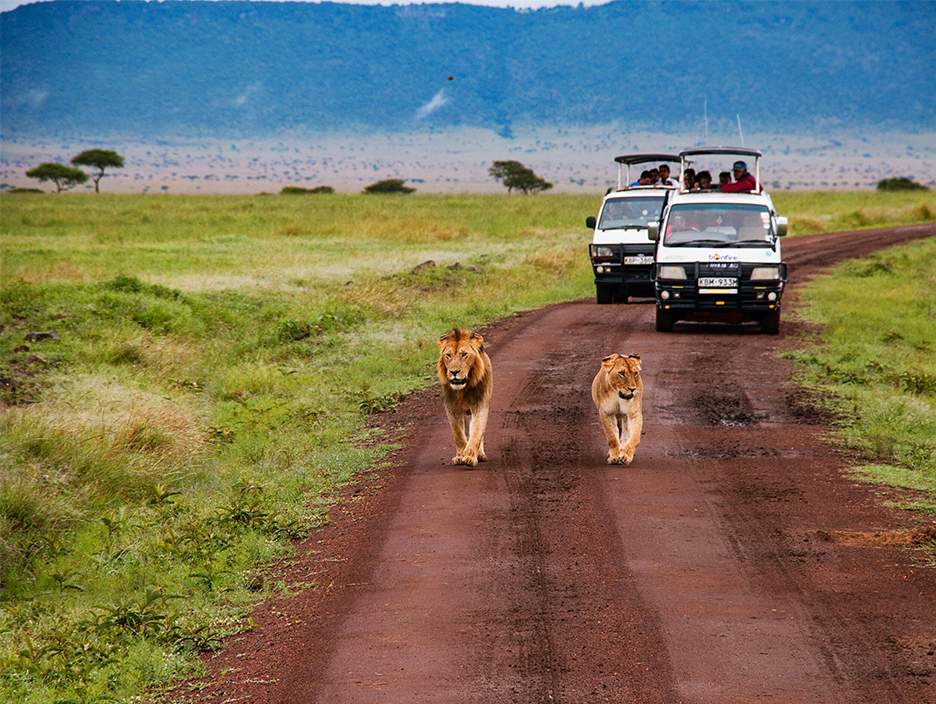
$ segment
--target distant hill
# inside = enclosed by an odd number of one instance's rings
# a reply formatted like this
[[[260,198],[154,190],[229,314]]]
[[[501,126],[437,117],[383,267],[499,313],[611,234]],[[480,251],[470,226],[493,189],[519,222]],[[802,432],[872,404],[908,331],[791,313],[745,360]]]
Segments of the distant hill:
[[[933,128],[936,124],[936,2],[680,1],[627,0],[601,6],[520,11],[465,5],[372,6],[273,2],[43,2],[0,14],[0,125],[3,135],[107,134],[247,136],[306,130],[410,130],[473,126],[491,128],[505,135],[520,125],[586,125],[620,123],[666,129],[699,128],[705,108],[712,127],[733,123],[738,114],[750,128],[806,131],[816,126]]]

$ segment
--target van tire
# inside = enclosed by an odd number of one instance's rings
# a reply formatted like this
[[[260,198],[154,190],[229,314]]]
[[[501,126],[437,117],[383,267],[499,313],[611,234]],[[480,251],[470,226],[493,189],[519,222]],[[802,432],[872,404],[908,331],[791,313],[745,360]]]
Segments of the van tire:
[[[674,328],[674,317],[672,312],[665,310],[658,306],[656,309],[655,328],[657,332],[672,332]]]
[[[776,309],[765,314],[761,321],[761,333],[775,335],[779,333],[780,321],[780,309]]]
[[[612,304],[614,297],[615,287],[604,285],[596,285],[596,297],[597,303],[601,305],[606,304]]]

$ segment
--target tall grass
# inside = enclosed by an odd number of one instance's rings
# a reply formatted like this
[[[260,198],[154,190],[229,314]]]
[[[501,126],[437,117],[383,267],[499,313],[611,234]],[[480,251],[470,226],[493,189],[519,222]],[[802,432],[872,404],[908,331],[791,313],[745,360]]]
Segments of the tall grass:
[[[802,363],[805,376],[809,383],[823,390],[839,414],[838,435],[843,444],[860,454],[867,463],[856,470],[867,479],[923,492],[916,508],[936,515],[936,238],[875,253],[866,259],[845,262],[829,274],[806,285],[804,319],[823,325],[820,339],[792,357]]]
[[[775,205],[780,213],[789,216],[791,235],[802,235],[880,227],[893,224],[910,224],[936,221],[936,191],[907,191],[891,192],[869,191],[837,192],[778,192],[772,196]]]
[[[129,701],[147,687],[197,670],[196,651],[217,646],[222,636],[245,627],[244,606],[288,585],[266,582],[259,592],[250,576],[263,563],[288,554],[291,540],[326,520],[335,488],[376,463],[387,448],[363,440],[369,414],[393,408],[402,395],[431,382],[437,337],[452,326],[474,327],[517,311],[594,295],[584,219],[596,213],[601,196],[357,196],[279,197],[76,194],[65,196],[2,195],[2,279],[0,302],[0,700],[38,704],[62,701]],[[858,206],[802,196],[809,217],[830,217]],[[911,208],[917,205],[876,194],[862,208]],[[27,333],[54,331],[58,339],[30,340]]]

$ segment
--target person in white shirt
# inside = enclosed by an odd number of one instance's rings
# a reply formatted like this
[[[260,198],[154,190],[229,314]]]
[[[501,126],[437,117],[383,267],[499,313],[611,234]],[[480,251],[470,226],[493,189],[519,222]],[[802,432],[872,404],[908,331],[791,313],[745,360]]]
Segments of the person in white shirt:
[[[662,164],[659,166],[660,180],[660,185],[669,186],[679,186],[678,182],[670,176],[671,171],[669,166],[666,164]]]

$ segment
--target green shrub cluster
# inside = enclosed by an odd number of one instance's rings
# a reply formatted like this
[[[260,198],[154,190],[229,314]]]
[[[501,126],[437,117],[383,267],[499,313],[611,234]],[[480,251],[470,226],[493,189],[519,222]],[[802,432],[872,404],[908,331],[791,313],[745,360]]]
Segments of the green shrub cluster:
[[[876,188],[881,191],[895,191],[918,190],[929,190],[927,187],[907,177],[893,177],[878,181]]]
[[[363,193],[368,194],[407,194],[415,192],[416,188],[404,186],[404,179],[385,179],[370,185],[364,188]]]
[[[329,186],[320,186],[311,188],[307,188],[295,186],[286,186],[281,189],[280,194],[285,195],[306,195],[327,194],[331,194],[335,192],[334,188]]]

